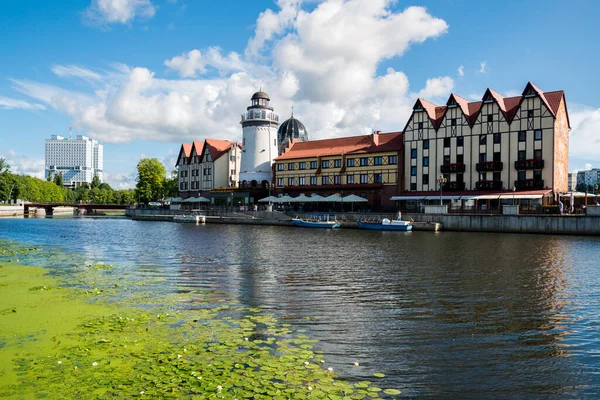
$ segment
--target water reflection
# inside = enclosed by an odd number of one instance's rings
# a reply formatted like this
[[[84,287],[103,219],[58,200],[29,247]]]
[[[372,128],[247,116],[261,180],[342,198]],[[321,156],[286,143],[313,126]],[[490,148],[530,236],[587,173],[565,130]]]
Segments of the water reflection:
[[[327,364],[349,379],[372,379],[375,371],[387,373],[380,386],[400,387],[406,395],[445,397],[546,397],[560,395],[585,398],[597,393],[599,380],[596,359],[598,352],[598,291],[600,283],[594,261],[600,254],[599,239],[551,236],[454,233],[327,231],[293,228],[135,222],[127,220],[0,220],[0,236],[35,243],[46,243],[86,255],[90,259],[125,265],[127,274],[166,278],[160,290],[173,291],[210,290],[215,301],[229,300],[271,311],[320,340],[319,347],[325,351]]]

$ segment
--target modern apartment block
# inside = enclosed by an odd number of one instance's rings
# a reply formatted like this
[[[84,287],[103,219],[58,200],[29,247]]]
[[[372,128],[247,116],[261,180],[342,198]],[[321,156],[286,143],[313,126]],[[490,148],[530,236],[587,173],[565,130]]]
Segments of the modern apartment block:
[[[296,196],[302,193],[308,195],[315,193],[324,196],[335,194],[355,194],[369,200],[369,206],[375,210],[387,209],[393,211],[395,205],[389,198],[401,191],[403,136],[401,132],[387,133],[376,132],[370,135],[298,142],[294,139],[284,153],[275,159],[274,178],[277,194],[286,194]]]
[[[50,139],[46,140],[45,147],[45,173],[46,177],[54,178],[55,174],[62,174],[64,186],[73,189],[85,183],[90,184],[95,174],[102,182],[103,180],[103,146],[96,141],[85,136],[79,135],[74,139],[64,137],[56,135],[52,135]]]
[[[177,160],[179,193],[180,197],[200,196],[200,192],[207,192],[217,189],[235,188],[239,179],[239,174],[241,159],[241,144],[232,141],[209,139],[202,141],[195,141],[190,144],[182,144]]]
[[[520,96],[504,97],[488,88],[480,101],[472,102],[452,93],[445,105],[439,106],[419,98],[404,131],[405,149],[404,169],[406,194],[421,192],[439,191],[438,181],[442,181],[444,192],[463,191],[521,191],[545,189],[560,193],[568,192],[568,142],[570,125],[564,91],[544,92],[529,82]]]

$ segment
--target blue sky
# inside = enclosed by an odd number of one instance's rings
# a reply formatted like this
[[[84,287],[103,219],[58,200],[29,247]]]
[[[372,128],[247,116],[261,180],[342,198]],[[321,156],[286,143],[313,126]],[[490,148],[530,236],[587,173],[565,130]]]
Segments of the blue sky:
[[[547,91],[565,89],[571,119],[570,170],[583,168],[586,162],[598,166],[600,118],[599,87],[596,70],[600,56],[595,16],[600,15],[600,1],[518,1],[490,2],[449,0],[423,1],[355,0],[216,2],[184,0],[116,0],[40,1],[3,2],[0,19],[0,109],[0,156],[8,159],[15,171],[42,176],[45,139],[54,134],[68,135],[68,129],[99,139],[105,146],[105,177],[115,188],[134,185],[135,166],[140,157],[157,157],[171,170],[181,142],[211,138],[241,139],[239,116],[259,85],[272,96],[272,104],[284,119],[294,106],[295,115],[305,123],[312,139],[365,133],[371,130],[401,130],[417,95],[444,104],[450,91],[472,100],[482,96],[487,86],[507,95],[521,92],[528,80]]]

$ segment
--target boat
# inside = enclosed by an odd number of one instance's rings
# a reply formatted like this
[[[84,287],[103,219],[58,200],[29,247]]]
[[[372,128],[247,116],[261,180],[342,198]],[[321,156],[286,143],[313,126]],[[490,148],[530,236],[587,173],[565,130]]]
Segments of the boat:
[[[336,220],[335,215],[323,214],[310,214],[303,218],[296,217],[292,219],[293,224],[297,226],[313,228],[319,228],[330,229],[339,228],[341,224]]]
[[[205,216],[203,215],[175,215],[173,218],[173,222],[190,223],[204,223],[205,221]]]
[[[377,230],[400,231],[411,231],[413,227],[413,221],[392,220],[385,218],[381,219],[377,218],[362,218],[364,219],[357,220],[358,228],[362,229]]]

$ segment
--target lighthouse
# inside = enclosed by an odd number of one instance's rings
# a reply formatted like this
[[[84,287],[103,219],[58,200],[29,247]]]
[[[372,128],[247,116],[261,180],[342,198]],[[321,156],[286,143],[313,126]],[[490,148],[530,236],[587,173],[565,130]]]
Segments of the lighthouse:
[[[279,123],[279,117],[270,105],[270,99],[267,93],[260,91],[253,94],[251,100],[251,104],[247,109],[246,113],[242,114],[240,123],[243,131],[242,149],[240,175],[240,187],[256,187],[260,185],[264,187],[272,181],[272,167],[273,159],[278,156],[277,131]]]

